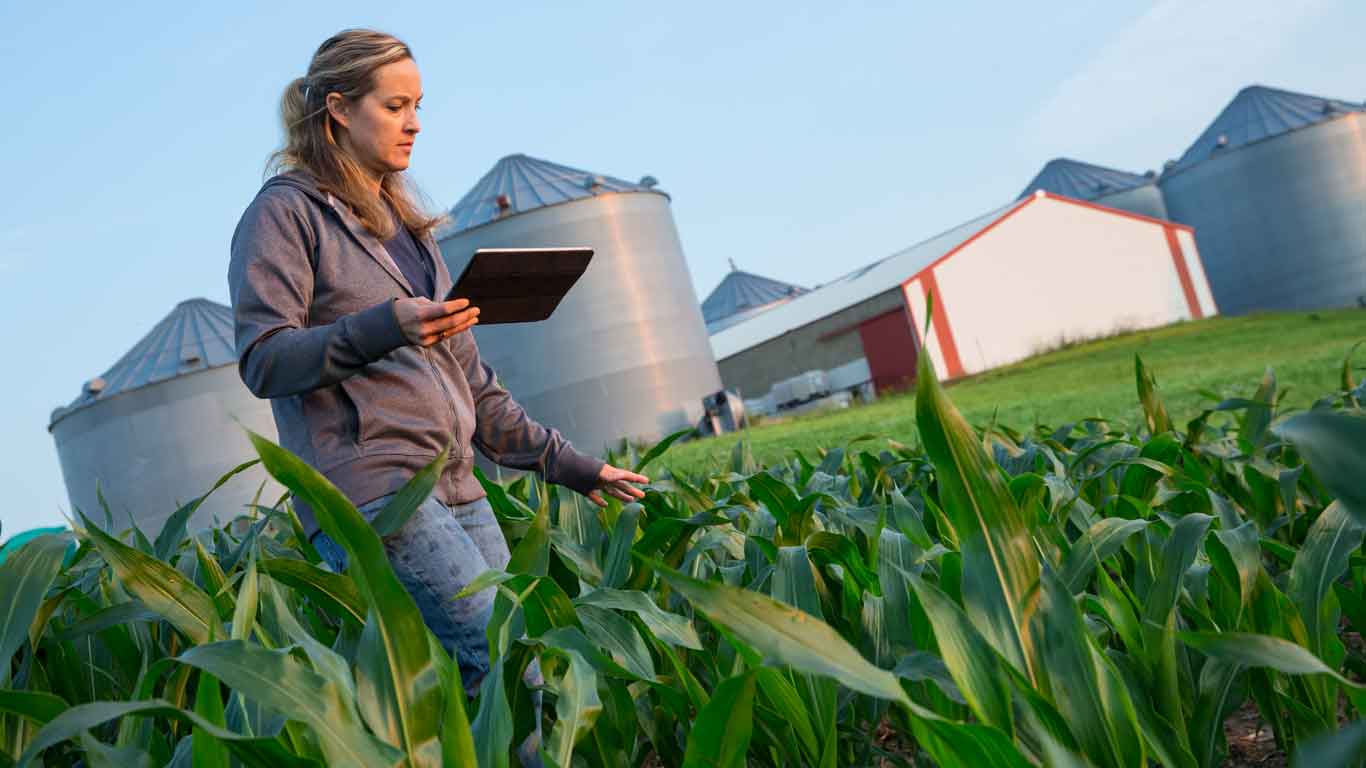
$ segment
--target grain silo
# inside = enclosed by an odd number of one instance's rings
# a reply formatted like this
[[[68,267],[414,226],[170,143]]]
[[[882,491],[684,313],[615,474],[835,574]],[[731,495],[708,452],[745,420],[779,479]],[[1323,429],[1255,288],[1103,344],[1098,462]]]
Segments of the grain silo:
[[[1150,171],[1142,175],[1065,158],[1056,158],[1046,163],[1017,199],[1023,200],[1041,189],[1048,193],[1085,201],[1154,218],[1167,219],[1168,215],[1161,192],[1156,183],[1156,174]]]
[[[637,183],[595,174],[518,154],[503,158],[450,210],[450,223],[439,235],[440,248],[453,276],[458,276],[477,248],[500,247],[592,246],[597,251],[590,266],[550,319],[539,323],[477,326],[474,331],[482,354],[501,381],[534,418],[559,430],[580,448],[594,453],[624,438],[649,439],[695,424],[702,414],[702,398],[722,388],[666,194],[648,176]]]
[[[1292,310],[1322,308],[1366,303],[1366,123],[1362,105],[1257,86],[1242,89],[1179,160],[1169,164],[1159,181],[1171,219],[1194,227],[1213,293],[1221,310],[1231,315],[1260,310]]]
[[[48,429],[54,437],[71,504],[100,525],[105,520],[96,496],[96,482],[112,510],[115,531],[126,529],[132,519],[147,536],[154,537],[178,506],[209,490],[224,473],[256,455],[243,430],[244,426],[275,441],[277,433],[268,400],[257,399],[243,384],[237,371],[231,308],[204,299],[190,299],[179,304],[111,368],[85,384],[78,398],[53,412]],[[190,530],[212,525],[215,518],[223,523],[244,512],[263,480],[262,504],[273,504],[284,490],[258,465],[226,482],[201,506],[190,523]]]

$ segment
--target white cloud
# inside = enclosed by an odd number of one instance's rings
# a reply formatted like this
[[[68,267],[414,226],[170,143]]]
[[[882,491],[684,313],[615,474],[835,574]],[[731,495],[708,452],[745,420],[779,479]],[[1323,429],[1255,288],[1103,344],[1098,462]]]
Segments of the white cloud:
[[[1295,84],[1273,81],[1284,68],[1271,66],[1285,51],[1313,48],[1313,41],[1303,40],[1305,25],[1332,4],[1327,0],[1162,0],[1130,26],[1056,90],[1025,123],[1017,137],[1021,149],[1042,157],[1062,155],[1139,170],[1159,167],[1166,159],[1177,156],[1241,87],[1256,82],[1289,88]]]

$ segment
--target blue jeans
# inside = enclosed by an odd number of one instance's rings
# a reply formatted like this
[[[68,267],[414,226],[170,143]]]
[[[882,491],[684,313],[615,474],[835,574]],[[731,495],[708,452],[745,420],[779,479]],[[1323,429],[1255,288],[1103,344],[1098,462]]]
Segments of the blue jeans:
[[[473,698],[490,667],[486,629],[492,614],[495,590],[490,588],[460,600],[450,599],[485,570],[506,568],[510,558],[507,543],[487,499],[451,506],[429,496],[398,532],[384,539],[387,556],[399,580],[414,599],[428,627],[459,665],[466,693]],[[318,553],[338,574],[347,568],[347,552],[320,530],[310,539]],[[518,751],[524,765],[539,766],[541,696],[538,690],[533,693],[537,726]],[[358,507],[363,517],[371,521],[387,504],[393,496],[384,496]],[[537,664],[533,659],[522,679],[531,687],[544,684]]]

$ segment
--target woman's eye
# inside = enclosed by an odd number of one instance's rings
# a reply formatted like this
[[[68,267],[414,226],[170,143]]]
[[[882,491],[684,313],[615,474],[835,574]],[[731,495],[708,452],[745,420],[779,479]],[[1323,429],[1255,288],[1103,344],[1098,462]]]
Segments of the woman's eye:
[[[397,113],[399,110],[400,112],[401,107],[391,105],[386,108],[390,110],[389,111]]]

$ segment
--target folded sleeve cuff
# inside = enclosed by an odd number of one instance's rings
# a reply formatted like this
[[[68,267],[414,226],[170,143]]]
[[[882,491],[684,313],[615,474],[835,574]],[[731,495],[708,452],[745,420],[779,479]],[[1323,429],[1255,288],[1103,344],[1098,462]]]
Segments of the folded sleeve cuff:
[[[395,300],[387,300],[365,310],[355,313],[348,318],[348,333],[355,348],[369,361],[377,360],[392,351],[408,344],[400,326],[393,305]]]

